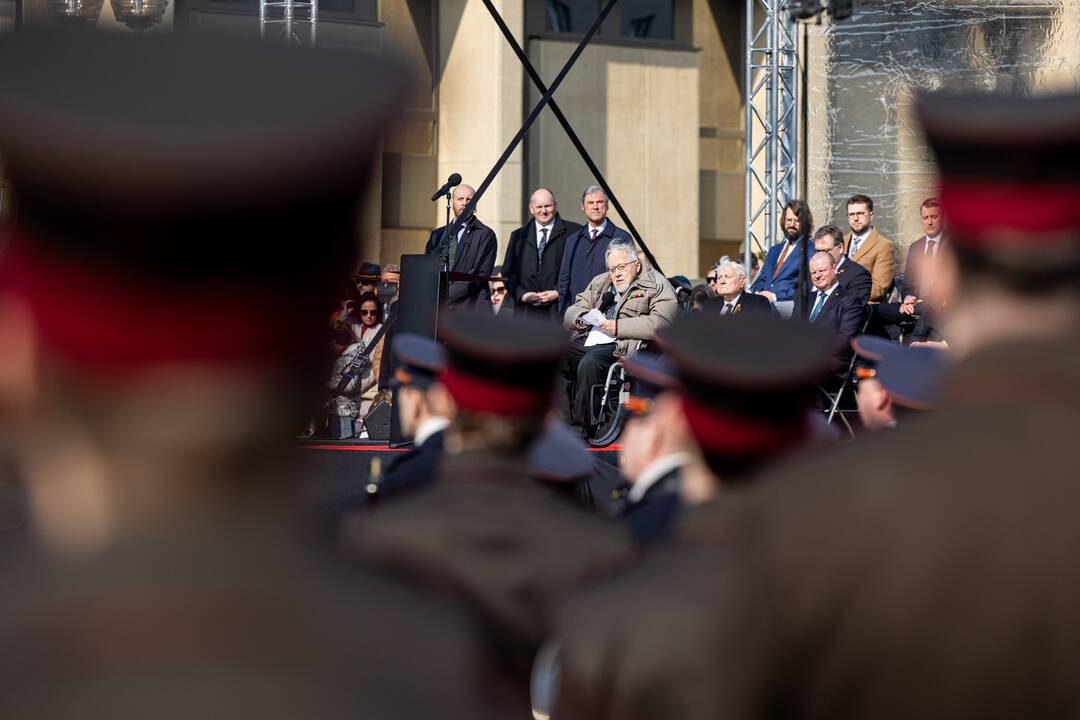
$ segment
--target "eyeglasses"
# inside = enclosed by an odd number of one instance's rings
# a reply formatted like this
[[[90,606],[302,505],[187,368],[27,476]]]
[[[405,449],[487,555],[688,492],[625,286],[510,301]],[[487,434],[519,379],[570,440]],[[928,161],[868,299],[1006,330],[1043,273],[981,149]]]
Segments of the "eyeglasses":
[[[492,290],[493,293],[498,294],[502,294],[507,292],[507,289],[504,287],[497,287]]]
[[[373,317],[377,316],[378,312],[377,310],[361,310],[360,313],[361,316],[369,317]]]
[[[608,272],[611,274],[616,274],[614,273],[625,271],[635,263],[639,261],[636,260],[614,266],[608,268]]]
[[[714,284],[718,282],[718,278],[714,277],[707,277],[706,279],[706,283],[709,284]]]
[[[853,217],[868,216],[870,212],[864,211],[854,211],[846,213],[848,217]]]

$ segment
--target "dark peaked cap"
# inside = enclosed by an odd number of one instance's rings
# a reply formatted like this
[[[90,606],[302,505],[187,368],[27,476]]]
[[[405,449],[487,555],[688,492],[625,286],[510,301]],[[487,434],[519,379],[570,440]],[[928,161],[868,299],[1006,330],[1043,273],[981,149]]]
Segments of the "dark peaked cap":
[[[957,246],[977,249],[989,246],[1011,246],[1035,251],[1057,244],[1080,245],[1080,219],[1074,209],[1080,201],[1080,95],[1073,94],[1032,98],[997,94],[938,94],[920,96],[915,107],[941,173],[940,197]]]
[[[455,401],[461,408],[473,412],[511,417],[539,417],[549,408],[557,365],[568,345],[566,334],[557,324],[544,320],[486,312],[460,311],[447,314],[440,321],[439,334],[448,351],[448,367],[443,381]]]
[[[806,415],[817,386],[826,376],[835,344],[830,333],[819,328],[770,316],[734,315],[720,327],[709,314],[693,313],[684,316],[658,334],[667,357],[674,363],[684,392],[684,407],[689,426],[706,455],[739,459],[741,465],[748,465],[780,448],[797,444],[806,433]]]
[[[16,230],[0,259],[0,284],[26,298],[44,337],[58,353],[83,366],[113,370],[176,360],[208,362],[299,357],[312,317],[319,315],[344,268],[352,267],[357,204],[380,133],[401,106],[408,85],[405,73],[392,63],[366,55],[299,48],[241,38],[187,33],[164,36],[93,32],[53,27],[21,31],[0,39],[0,151],[18,195]],[[82,329],[70,323],[70,306],[80,307]]]
[[[240,237],[263,230],[237,221],[217,229],[193,222],[193,218],[246,219],[261,212],[280,216],[295,208],[359,196],[379,134],[400,107],[408,85],[406,75],[392,63],[364,54],[302,48],[235,37],[186,33],[168,36],[91,32],[52,27],[15,33],[0,40],[0,79],[0,150],[20,198],[20,224],[62,240],[92,235],[98,252],[114,244],[135,255],[152,255],[146,233],[195,250],[166,252],[171,263],[194,264],[190,256],[211,249],[225,257]],[[257,264],[260,254],[253,242],[243,255]],[[234,239],[221,248],[221,234]],[[141,243],[131,240],[135,233],[144,235]],[[175,220],[181,232],[169,232]],[[318,237],[295,237],[297,243]],[[197,230],[210,230],[207,240]]]

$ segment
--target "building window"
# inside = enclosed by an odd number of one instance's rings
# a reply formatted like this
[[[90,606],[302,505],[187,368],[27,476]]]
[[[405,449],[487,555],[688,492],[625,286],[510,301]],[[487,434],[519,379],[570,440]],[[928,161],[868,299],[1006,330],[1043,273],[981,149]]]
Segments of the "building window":
[[[674,40],[674,0],[624,0],[621,4],[621,35],[628,38],[662,40]]]
[[[598,35],[612,40],[616,35],[621,38],[651,40],[675,40],[675,0],[624,0],[617,4]],[[587,32],[601,12],[606,0],[544,0],[544,32],[549,33],[582,35]]]

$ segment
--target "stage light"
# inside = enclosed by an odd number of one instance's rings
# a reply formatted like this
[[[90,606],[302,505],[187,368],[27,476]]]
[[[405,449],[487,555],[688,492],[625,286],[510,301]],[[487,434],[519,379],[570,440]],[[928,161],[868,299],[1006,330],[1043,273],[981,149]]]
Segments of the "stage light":
[[[822,6],[820,0],[791,0],[788,4],[787,9],[792,17],[799,20],[808,20],[820,14],[822,10]]]
[[[834,21],[840,21],[852,17],[854,10],[854,0],[829,0],[828,11]]]

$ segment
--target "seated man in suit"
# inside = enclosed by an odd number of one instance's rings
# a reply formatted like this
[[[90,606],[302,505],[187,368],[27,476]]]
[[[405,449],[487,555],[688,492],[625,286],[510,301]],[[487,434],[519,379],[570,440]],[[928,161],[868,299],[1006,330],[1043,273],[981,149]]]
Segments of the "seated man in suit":
[[[715,281],[711,286],[718,296],[708,301],[705,306],[708,310],[715,310],[725,316],[746,312],[771,314],[775,312],[766,297],[745,291],[747,280],[745,267],[725,256],[714,267]]]
[[[632,240],[613,240],[606,249],[606,271],[596,276],[564,315],[563,326],[577,334],[559,366],[559,374],[568,386],[576,382],[570,416],[570,424],[580,427],[587,437],[590,432],[592,386],[604,382],[611,364],[617,359],[637,350],[644,341],[651,340],[658,329],[671,325],[677,314],[678,305],[675,293],[667,279],[652,267],[643,267]],[[605,319],[594,327],[584,317],[594,309]]]
[[[884,301],[894,279],[895,267],[895,250],[892,242],[880,233],[872,224],[874,216],[874,203],[870,197],[860,194],[854,194],[847,200],[847,215],[851,231],[845,238],[845,252],[850,259],[861,265],[871,273],[872,284],[869,302],[876,303]]]
[[[799,265],[803,250],[800,242],[808,242],[813,224],[813,219],[809,207],[805,201],[795,199],[786,204],[782,217],[782,226],[785,242],[774,246],[767,252],[763,266],[751,288],[752,292],[762,295],[772,303],[785,303],[780,308],[783,314],[787,315],[784,309],[790,310],[788,303],[792,302],[795,298],[799,274]]]
[[[908,246],[900,303],[882,303],[874,307],[869,332],[882,336],[894,335],[900,331],[889,332],[890,327],[906,325],[913,326],[925,308],[924,304],[934,284],[935,269],[938,263],[939,253],[945,245],[942,214],[940,200],[932,197],[924,200],[920,207],[920,213],[925,235]]]
[[[858,333],[863,320],[864,307],[857,297],[845,294],[839,285],[833,257],[829,252],[816,252],[810,259],[810,276],[815,290],[804,306],[801,302],[796,307],[795,318],[805,317],[811,324],[829,327],[835,336],[835,349],[830,368],[837,379],[834,384],[837,388],[846,374],[852,355],[851,341]],[[803,315],[808,307],[809,315]]]
[[[680,508],[679,489],[682,468],[693,460],[694,443],[682,411],[681,398],[676,391],[678,384],[674,369],[664,359],[643,351],[623,360],[631,381],[630,395],[624,406],[628,413],[621,439],[618,466],[631,483],[626,498],[627,503],[622,515],[637,545],[648,546],[665,541],[670,535]]]
[[[825,225],[818,229],[813,236],[814,247],[816,252],[828,252],[834,259],[838,283],[844,294],[858,298],[861,304],[865,305],[868,301],[872,290],[872,279],[870,273],[859,264],[847,258],[844,254],[844,245],[843,236],[839,229],[832,225]]]
[[[479,220],[473,211],[466,219],[460,216],[474,196],[475,190],[468,185],[462,184],[454,188],[452,195],[452,207],[455,217],[461,221],[455,238],[443,237],[449,226],[443,226],[432,231],[425,249],[425,254],[436,255],[447,254],[449,270],[472,275],[489,277],[495,264],[497,252],[497,241],[494,231]],[[447,305],[449,309],[485,307],[490,303],[490,290],[486,281],[453,281],[449,283]]]
[[[504,282],[516,313],[540,316],[555,319],[559,318],[559,273],[567,239],[577,234],[582,226],[562,219],[558,212],[556,200],[550,190],[541,187],[533,193],[528,206],[532,220],[511,234],[502,266]]]
[[[568,233],[558,276],[559,306],[559,316],[565,314],[567,308],[575,302],[577,297],[596,276],[606,272],[605,253],[609,243],[616,239],[631,241],[630,234],[618,227],[607,217],[608,203],[603,189],[594,185],[587,188],[582,195],[582,210],[588,222],[575,233]]]

